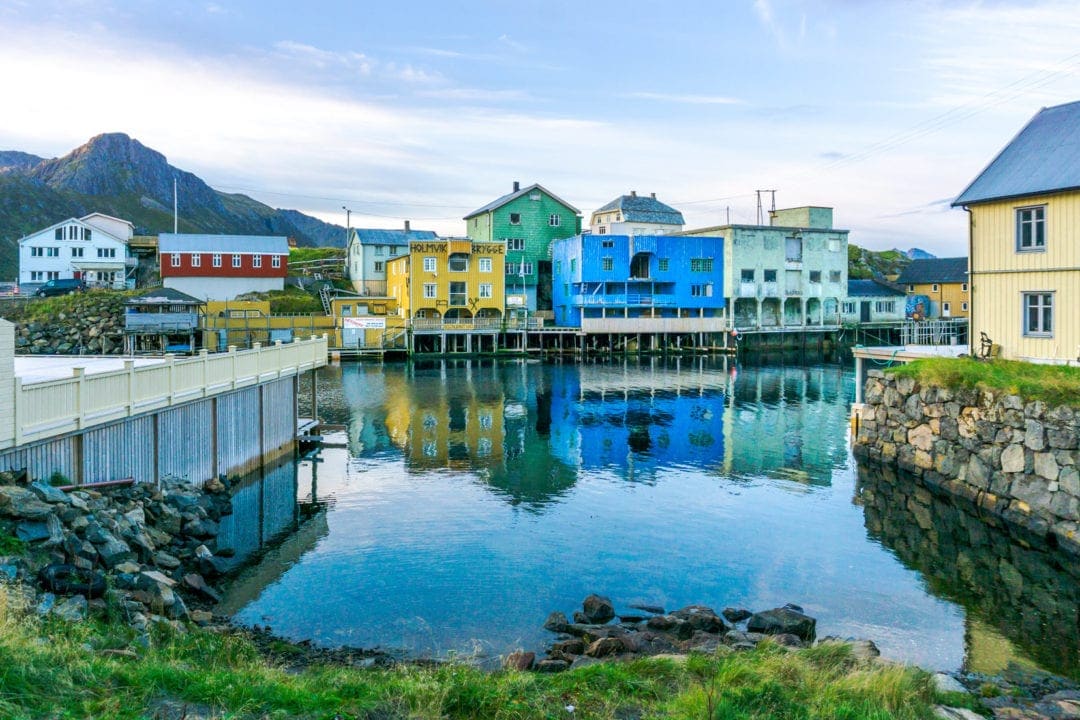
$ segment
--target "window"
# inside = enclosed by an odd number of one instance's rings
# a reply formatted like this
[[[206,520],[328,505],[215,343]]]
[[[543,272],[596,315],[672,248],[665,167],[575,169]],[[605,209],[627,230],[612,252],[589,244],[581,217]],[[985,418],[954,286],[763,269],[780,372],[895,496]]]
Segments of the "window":
[[[375,245],[375,256],[384,256],[386,253],[386,247],[381,245]]]
[[[854,314],[856,310],[856,303],[852,301],[846,301],[842,303],[842,313],[846,315]]]
[[[31,271],[30,275],[32,282],[40,282],[42,279],[43,273],[40,271]]]
[[[934,292],[938,292],[939,290],[939,285],[937,284],[932,284],[932,288],[931,291]]]
[[[521,225],[521,218],[520,213],[509,213],[509,221],[511,225]]]
[[[789,237],[785,239],[785,258],[787,262],[802,262],[802,239],[795,237]]]
[[[281,268],[281,255],[273,255],[272,258],[272,268]]]
[[[561,216],[556,213],[549,216],[549,226],[556,227],[561,226]]]
[[[71,247],[71,257],[76,258],[76,257],[80,258],[84,256],[84,248],[80,247]]]
[[[669,258],[659,258],[658,263],[658,271],[665,272],[669,270]]]
[[[489,299],[493,297],[493,285],[490,283],[481,283],[479,286],[479,297],[482,299]]]
[[[962,292],[967,292],[968,290],[968,284],[966,283],[962,283],[961,290],[962,288]]]
[[[614,241],[612,240],[603,240],[602,243],[602,248],[613,248],[614,246]]]
[[[570,261],[570,272],[573,273],[576,271],[576,258],[571,258]]]
[[[607,228],[603,226],[602,226],[598,228],[598,233],[599,235],[603,235],[607,234]]]
[[[84,229],[83,238],[86,241],[90,241],[92,236],[92,231],[89,229]]]
[[[525,242],[524,238],[507,238],[507,251],[524,251],[525,247]]]
[[[426,299],[432,299],[436,298],[437,294],[437,285],[434,283],[425,283],[423,286],[423,297]]]
[[[193,253],[191,256],[191,267],[201,267],[201,253]]]
[[[115,258],[116,254],[115,248],[97,248],[97,256],[100,258]]]
[[[181,257],[180,253],[171,253],[171,267],[177,268],[181,266]]]
[[[810,271],[809,276],[809,282],[814,283],[821,284],[821,271]]]
[[[891,300],[886,301],[875,301],[875,311],[878,313],[895,313],[895,301]]]
[[[1053,336],[1053,293],[1041,292],[1022,293],[1023,301],[1023,334],[1027,336]]]
[[[774,268],[774,270],[763,270],[763,278],[764,282],[769,283],[775,283],[777,280],[777,272]]]
[[[58,228],[55,230],[54,237],[55,240],[64,240],[64,228]]]
[[[830,283],[840,283],[842,278],[842,274],[840,270],[830,271],[829,278]]]
[[[839,252],[840,250],[841,244],[839,239],[828,239],[828,250],[831,252]]]
[[[712,297],[712,283],[706,283],[704,284],[699,284],[691,285],[691,297]]]
[[[484,273],[488,273],[492,272],[492,258],[483,257],[478,259],[478,268],[479,272]]]
[[[968,303],[964,301],[961,305],[962,311],[967,312],[968,310]]]
[[[31,257],[44,257],[44,248],[38,247],[31,247],[30,249],[31,253]]]
[[[222,255],[219,253],[214,253],[212,256],[212,266],[215,268],[220,268],[222,265]]]
[[[46,249],[46,257],[59,257],[60,253],[60,247],[50,247]]]
[[[742,269],[740,276],[741,282],[751,282],[751,283],[755,281],[755,269]]]
[[[448,262],[448,269],[452,272],[466,272],[468,269],[468,263],[469,259],[467,255],[460,253],[450,255]]]
[[[691,272],[713,272],[713,258],[691,258]]]
[[[252,259],[253,268],[262,268],[262,256],[258,254],[255,254]]]
[[[436,272],[436,257],[424,257],[423,262],[423,272]]]
[[[341,316],[351,316],[352,312],[352,305],[341,305]]]
[[[1035,251],[1045,250],[1045,206],[1036,206],[1034,207],[1020,208],[1016,210],[1017,239],[1016,248],[1018,252]]]
[[[603,257],[602,260],[602,271],[613,271],[613,257]]]
[[[373,264],[373,268],[374,272],[385,272],[385,263],[381,261],[375,261]]]
[[[458,307],[466,305],[467,297],[466,282],[451,282],[449,288],[450,292],[449,299],[449,305]]]
[[[908,292],[914,292],[915,290],[915,285],[913,284],[909,284],[907,287]]]
[[[237,254],[233,254],[232,257],[232,264],[231,262],[233,268],[240,268],[242,264],[242,259],[241,255]]]

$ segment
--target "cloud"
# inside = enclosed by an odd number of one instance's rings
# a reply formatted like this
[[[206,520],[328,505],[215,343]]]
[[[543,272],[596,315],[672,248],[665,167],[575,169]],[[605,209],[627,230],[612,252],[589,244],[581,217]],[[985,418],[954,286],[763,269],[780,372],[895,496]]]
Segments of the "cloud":
[[[508,34],[503,34],[498,37],[498,41],[501,45],[509,48],[517,52],[522,53],[527,52],[527,46],[513,39]]]
[[[741,105],[746,103],[737,98],[722,96],[694,94],[677,94],[650,92],[633,92],[623,95],[623,97],[634,99],[654,100],[654,101],[700,105]]]
[[[324,70],[336,67],[356,71],[363,75],[371,75],[373,61],[361,53],[351,51],[345,52],[328,51],[307,44],[286,40],[274,43],[273,47],[278,57],[289,62],[298,62],[320,70]]]

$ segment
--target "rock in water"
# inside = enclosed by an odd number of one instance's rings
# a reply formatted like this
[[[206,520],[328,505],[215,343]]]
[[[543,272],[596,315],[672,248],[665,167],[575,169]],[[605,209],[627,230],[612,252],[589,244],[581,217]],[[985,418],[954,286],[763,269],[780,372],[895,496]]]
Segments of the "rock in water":
[[[526,671],[532,668],[535,660],[535,652],[516,651],[506,656],[503,661],[503,667],[506,669],[521,671]]]
[[[753,615],[747,609],[727,607],[722,612],[723,617],[732,623],[737,623],[747,619]]]
[[[558,633],[565,632],[565,629],[569,624],[565,615],[561,612],[555,611],[550,614],[546,620],[543,627],[547,630]]]
[[[608,622],[615,617],[615,613],[613,605],[610,599],[606,597],[593,594],[584,599],[583,605],[584,615],[588,623],[602,624]]]
[[[813,641],[816,634],[816,620],[790,607],[782,607],[756,613],[750,618],[747,627],[748,631],[772,635],[785,634],[792,634],[805,641]]]

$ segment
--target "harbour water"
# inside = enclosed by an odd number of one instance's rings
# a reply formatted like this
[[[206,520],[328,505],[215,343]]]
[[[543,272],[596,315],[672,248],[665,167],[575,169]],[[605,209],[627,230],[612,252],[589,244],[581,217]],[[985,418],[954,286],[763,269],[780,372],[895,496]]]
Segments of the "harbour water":
[[[849,452],[848,419],[854,376],[841,366],[736,367],[729,359],[642,359],[624,363],[550,364],[531,361],[458,360],[395,365],[349,364],[319,371],[321,419],[347,428],[317,455],[253,483],[224,530],[246,553],[285,529],[294,534],[239,577],[220,608],[246,624],[266,626],[291,639],[386,650],[413,657],[458,655],[492,657],[521,647],[540,651],[552,637],[540,627],[553,609],[570,614],[592,591],[611,597],[619,609],[642,603],[673,609],[693,603],[763,609],[794,601],[818,619],[819,635],[872,638],[887,656],[941,670],[972,666],[987,672],[1015,661],[1071,672],[1076,654],[1042,647],[1072,621],[1070,638],[1075,639],[1078,598],[1050,550],[1024,555],[1019,594],[994,591],[995,573],[1017,556],[1009,536],[980,545],[968,519],[946,503],[892,496],[897,485],[858,471]],[[1054,593],[1031,592],[1036,584],[1049,582]]]

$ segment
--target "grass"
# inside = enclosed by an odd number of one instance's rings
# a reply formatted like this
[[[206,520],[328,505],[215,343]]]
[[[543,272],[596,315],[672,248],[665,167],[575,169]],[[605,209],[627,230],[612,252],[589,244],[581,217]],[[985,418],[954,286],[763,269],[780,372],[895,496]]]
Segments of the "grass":
[[[297,247],[290,249],[289,258],[289,264],[317,260],[326,260],[331,259],[340,260],[343,265],[346,252],[344,248],[322,247]]]
[[[270,301],[270,312],[274,314],[309,314],[314,313],[323,314],[324,310],[320,297],[296,286],[287,286],[284,290],[245,294],[237,299]]]
[[[979,361],[969,358],[927,358],[893,368],[888,371],[900,376],[913,377],[923,384],[929,384],[952,388],[974,388],[1019,395],[1027,401],[1039,400],[1052,405],[1067,405],[1080,408],[1080,368],[1067,366],[1036,364],[1005,360]]]
[[[858,664],[845,646],[826,645],[793,653],[767,642],[753,652],[692,656],[684,662],[660,658],[623,663],[598,664],[558,675],[506,672],[486,673],[463,664],[371,670],[339,666],[312,666],[299,671],[284,669],[265,659],[246,638],[200,630],[155,632],[141,639],[123,623],[87,622],[71,626],[42,620],[22,608],[18,595],[0,585],[0,716],[7,718],[151,718],[166,700],[183,715],[185,706],[216,718],[442,718],[523,720],[565,718],[700,718],[706,720],[745,718],[912,720],[932,717],[933,690],[928,674],[910,667]],[[109,649],[130,651],[127,655],[109,654]]]

